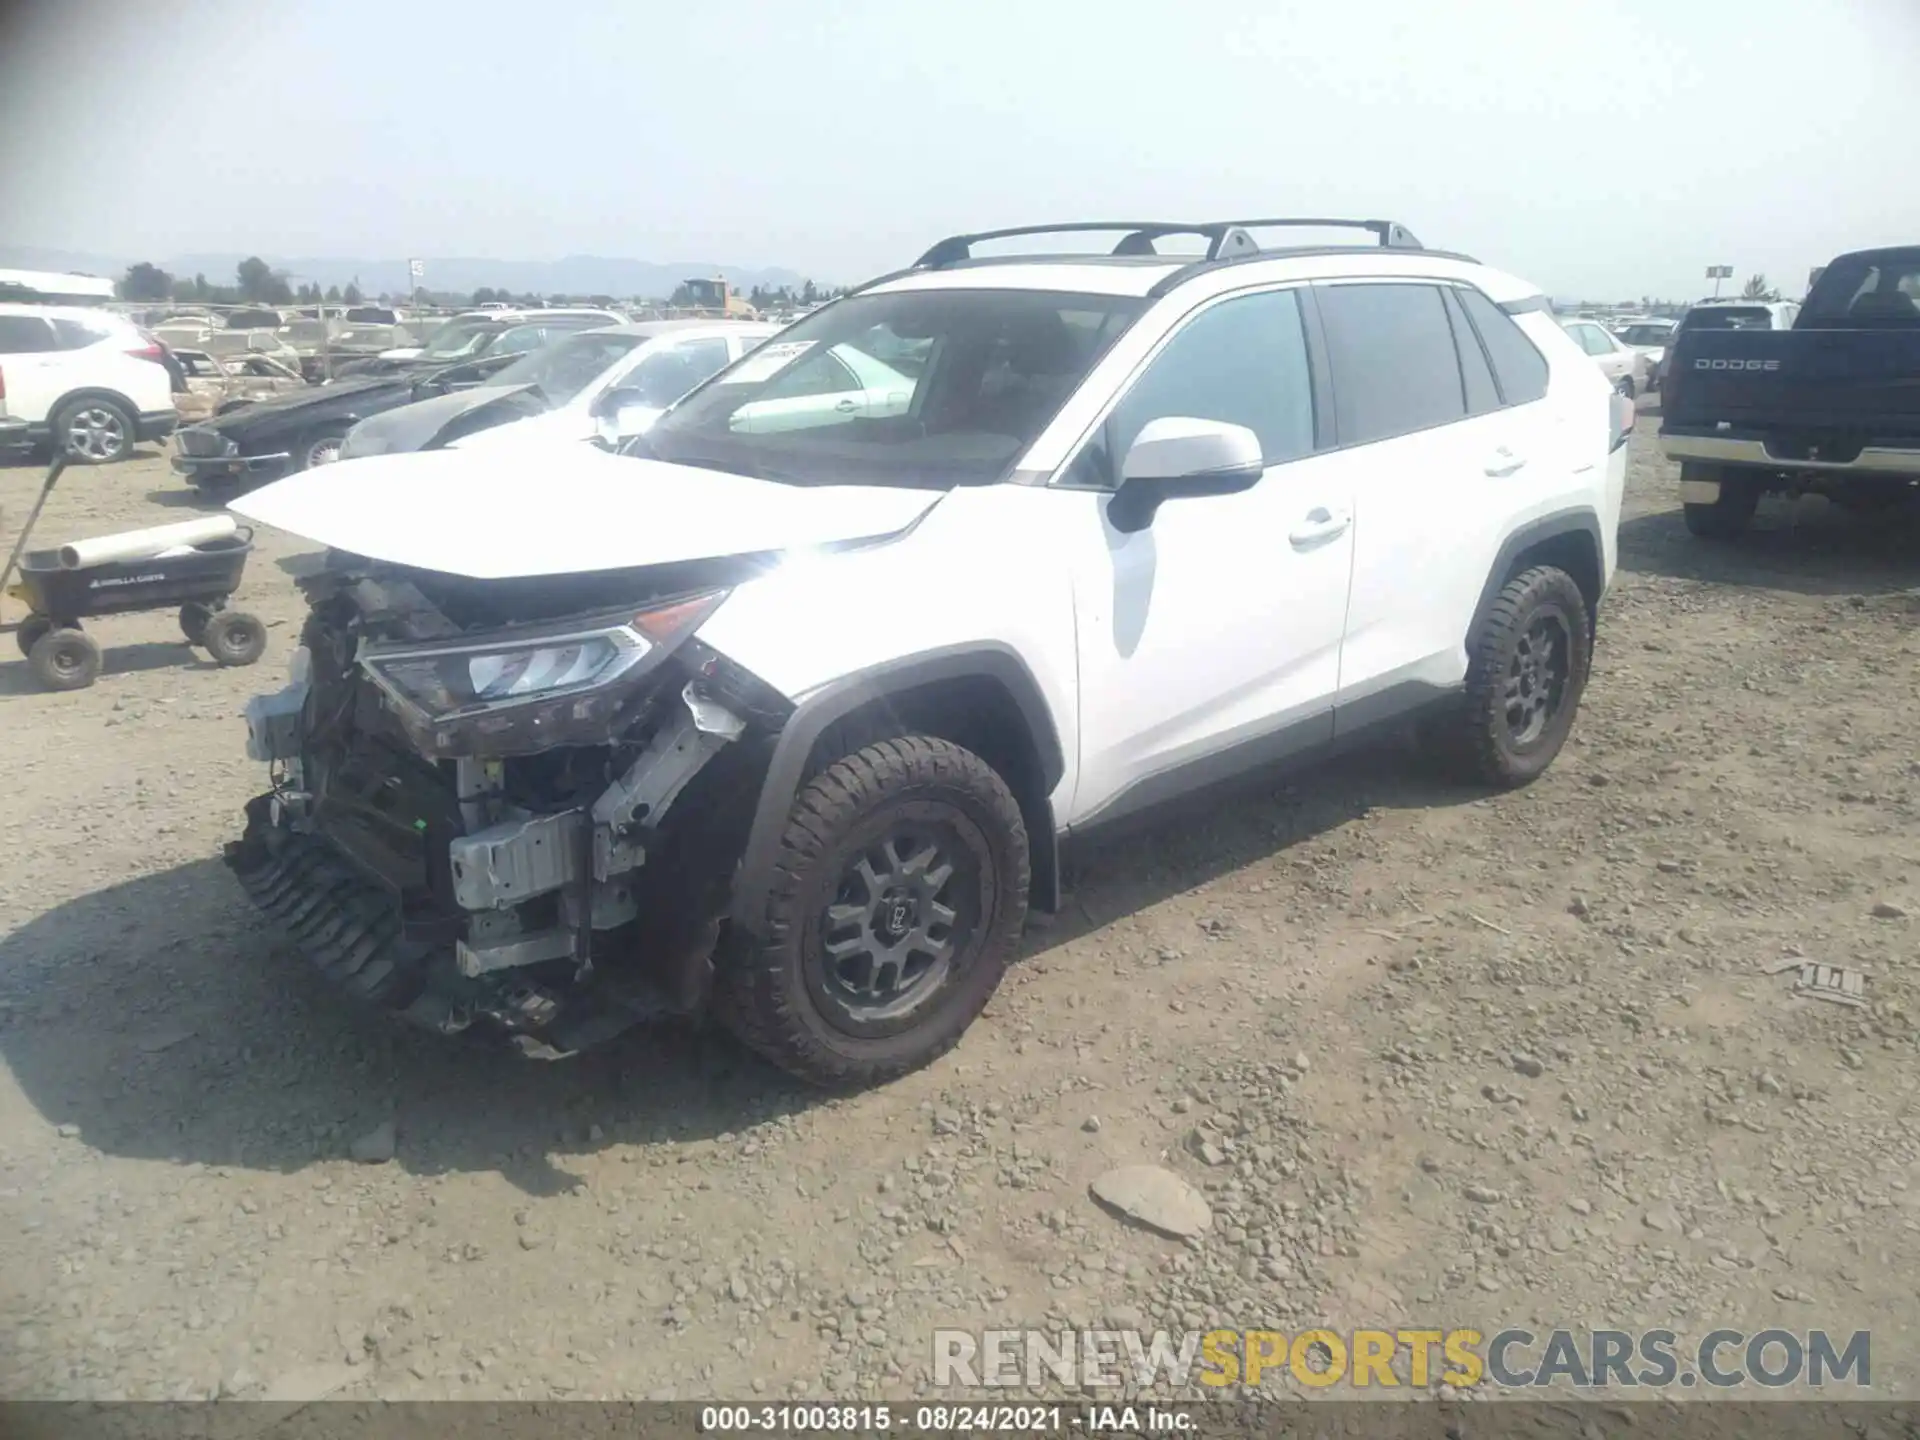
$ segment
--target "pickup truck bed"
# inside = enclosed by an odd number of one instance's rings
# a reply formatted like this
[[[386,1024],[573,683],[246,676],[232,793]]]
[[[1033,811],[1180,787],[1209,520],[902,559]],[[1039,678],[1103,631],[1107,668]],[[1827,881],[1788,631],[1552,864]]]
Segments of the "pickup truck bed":
[[[1682,500],[1695,533],[1719,537],[1743,530],[1762,491],[1818,491],[1859,509],[1899,502],[1920,480],[1920,304],[1910,297],[1920,274],[1920,247],[1844,255],[1826,268],[1792,330],[1689,329],[1677,339],[1663,392],[1660,440],[1666,455],[1682,462]]]

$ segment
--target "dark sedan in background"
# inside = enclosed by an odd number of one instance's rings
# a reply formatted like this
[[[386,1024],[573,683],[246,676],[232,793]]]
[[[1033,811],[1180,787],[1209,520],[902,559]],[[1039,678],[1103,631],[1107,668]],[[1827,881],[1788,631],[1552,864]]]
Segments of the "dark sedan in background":
[[[459,321],[459,330],[442,341],[446,326],[415,360],[384,362],[379,373],[346,377],[252,405],[177,431],[173,469],[194,485],[230,496],[286,475],[336,460],[347,432],[360,420],[415,401],[481,384],[525,354],[564,333],[603,323],[591,317],[558,316],[530,322]]]

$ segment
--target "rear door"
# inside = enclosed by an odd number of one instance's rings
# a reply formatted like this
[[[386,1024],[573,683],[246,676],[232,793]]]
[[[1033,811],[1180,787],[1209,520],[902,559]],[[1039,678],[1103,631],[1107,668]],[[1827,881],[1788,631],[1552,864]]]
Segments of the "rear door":
[[[0,314],[0,369],[5,371],[7,399],[0,403],[0,415],[35,423],[46,421],[48,408],[68,386],[63,383],[63,356],[53,326],[45,317],[31,314]]]
[[[1500,528],[1532,484],[1534,467],[1555,465],[1557,445],[1543,422],[1548,365],[1504,315],[1477,290],[1434,283],[1369,279],[1316,286],[1331,370],[1337,435],[1354,498],[1354,568],[1340,668],[1336,732],[1346,734],[1422,701],[1459,682],[1465,671],[1465,633],[1500,540]],[[1507,325],[1500,342],[1524,348],[1532,364],[1509,356],[1513,377],[1503,391],[1495,365],[1469,316],[1468,305],[1483,306]]]

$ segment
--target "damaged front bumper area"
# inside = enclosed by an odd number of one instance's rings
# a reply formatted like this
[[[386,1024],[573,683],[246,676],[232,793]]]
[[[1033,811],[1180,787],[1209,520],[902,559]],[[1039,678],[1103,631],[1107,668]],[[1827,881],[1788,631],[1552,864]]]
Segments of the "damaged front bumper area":
[[[785,719],[785,700],[690,637],[726,591],[645,595],[623,607],[502,626],[499,604],[459,603],[378,571],[309,581],[313,607],[288,686],[247,706],[249,756],[269,765],[274,785],[247,805],[243,837],[227,847],[227,861],[257,906],[276,919],[327,979],[423,1028],[450,1034],[477,1028],[502,1031],[527,1055],[556,1059],[608,1038],[639,1021],[699,1009],[732,873],[771,740]]]

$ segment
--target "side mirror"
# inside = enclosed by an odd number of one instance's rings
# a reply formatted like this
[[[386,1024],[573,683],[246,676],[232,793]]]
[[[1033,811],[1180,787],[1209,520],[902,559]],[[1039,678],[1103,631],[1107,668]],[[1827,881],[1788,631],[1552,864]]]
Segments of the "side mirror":
[[[1255,432],[1243,425],[1176,415],[1149,421],[1139,432],[1123,458],[1120,484],[1108,507],[1108,519],[1121,533],[1134,533],[1149,526],[1160,504],[1166,500],[1242,492],[1258,482],[1265,468],[1261,443]]]
[[[589,416],[595,420],[614,420],[625,408],[648,405],[648,401],[642,390],[633,386],[622,386],[604,392],[595,398],[590,407]]]

